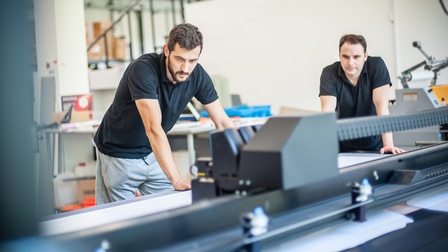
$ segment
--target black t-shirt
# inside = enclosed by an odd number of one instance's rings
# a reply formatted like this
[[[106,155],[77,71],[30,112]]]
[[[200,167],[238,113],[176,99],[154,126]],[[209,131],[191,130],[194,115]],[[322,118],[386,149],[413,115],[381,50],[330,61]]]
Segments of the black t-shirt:
[[[199,63],[197,64],[187,81],[174,84],[169,81],[167,77],[165,63],[166,58],[164,54],[158,54],[152,53],[143,55],[131,63],[127,68],[118,86],[113,102],[105,114],[103,119],[95,135],[94,140],[99,151],[107,155],[120,158],[129,158],[133,159],[145,157],[152,152],[150,144],[145,132],[143,123],[135,103],[136,99],[157,99],[160,105],[162,117],[162,126],[165,132],[168,132],[174,125],[190,100],[194,97],[203,104],[208,104],[218,99],[218,97],[210,77]]]
[[[376,109],[373,100],[373,90],[384,85],[391,85],[390,76],[387,68],[383,60],[379,57],[375,57],[369,56],[365,63],[356,86],[353,85],[346,77],[340,62],[336,62],[324,68],[321,75],[320,84],[320,91],[319,96],[335,96],[337,100],[336,110],[338,119],[377,115]],[[340,152],[360,150],[369,151],[378,151],[382,146],[381,135],[350,140],[340,142]]]

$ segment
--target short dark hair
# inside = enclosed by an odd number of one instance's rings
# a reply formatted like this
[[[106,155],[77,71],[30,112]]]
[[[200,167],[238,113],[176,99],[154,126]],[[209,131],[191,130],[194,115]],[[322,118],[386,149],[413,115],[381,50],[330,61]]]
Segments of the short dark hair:
[[[342,36],[339,43],[339,51],[344,43],[355,44],[361,44],[361,45],[364,49],[364,53],[365,53],[367,48],[367,44],[365,38],[361,35],[351,34],[347,34],[343,36]]]
[[[179,44],[180,47],[188,50],[192,50],[198,46],[200,46],[201,52],[203,47],[203,38],[202,34],[197,27],[191,24],[187,23],[183,23],[175,26],[170,31],[167,44],[169,52],[173,51],[176,44]]]

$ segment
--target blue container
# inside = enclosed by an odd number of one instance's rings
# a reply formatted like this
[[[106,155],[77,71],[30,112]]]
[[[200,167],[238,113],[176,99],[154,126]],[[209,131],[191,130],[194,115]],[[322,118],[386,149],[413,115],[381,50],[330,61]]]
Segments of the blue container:
[[[226,108],[224,109],[226,113],[229,117],[267,117],[272,115],[270,111],[270,105],[266,105],[264,106],[241,106],[230,108]],[[208,117],[208,113],[205,111],[203,111],[199,114],[204,117]]]

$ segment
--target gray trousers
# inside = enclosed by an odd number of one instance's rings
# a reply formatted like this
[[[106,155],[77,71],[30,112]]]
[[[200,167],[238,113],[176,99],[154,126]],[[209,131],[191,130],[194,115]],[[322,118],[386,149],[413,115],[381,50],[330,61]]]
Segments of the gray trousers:
[[[133,198],[134,198],[138,189],[142,195],[152,194],[174,189],[171,183],[159,165],[153,153],[142,159],[131,159],[117,158],[106,155],[98,151],[97,154],[97,171],[95,197],[97,205]]]

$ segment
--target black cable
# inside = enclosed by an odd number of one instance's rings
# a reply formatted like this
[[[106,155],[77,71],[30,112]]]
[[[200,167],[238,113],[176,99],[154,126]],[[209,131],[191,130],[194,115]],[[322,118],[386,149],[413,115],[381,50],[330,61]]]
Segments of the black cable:
[[[439,0],[440,3],[444,12],[448,15],[448,11],[443,2],[443,0]]]

